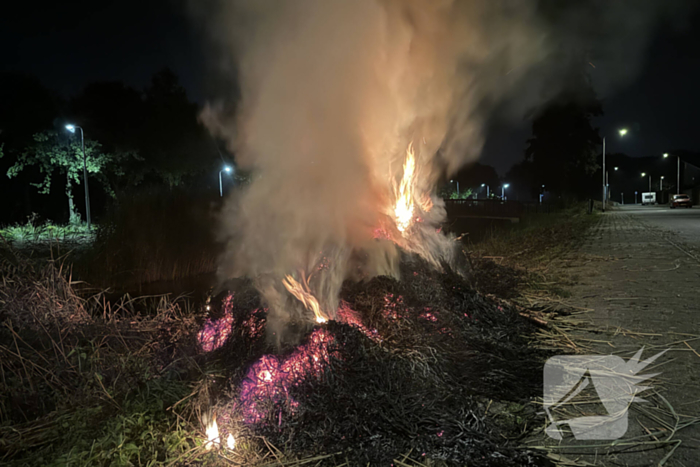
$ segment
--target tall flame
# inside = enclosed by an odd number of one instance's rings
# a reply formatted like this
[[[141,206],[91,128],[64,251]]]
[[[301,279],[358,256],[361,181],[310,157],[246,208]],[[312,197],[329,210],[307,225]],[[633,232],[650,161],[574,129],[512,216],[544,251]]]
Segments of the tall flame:
[[[413,197],[415,185],[415,165],[416,167],[415,154],[413,148],[413,143],[410,143],[407,150],[406,159],[403,166],[403,176],[398,188],[396,195],[396,203],[394,209],[396,223],[398,230],[404,234],[413,222],[414,206],[414,201]]]
[[[318,323],[325,323],[328,319],[321,311],[318,300],[311,294],[305,275],[302,272],[302,282],[297,282],[291,275],[287,275],[283,280],[283,284],[288,291],[304,304],[305,307],[313,312]]]

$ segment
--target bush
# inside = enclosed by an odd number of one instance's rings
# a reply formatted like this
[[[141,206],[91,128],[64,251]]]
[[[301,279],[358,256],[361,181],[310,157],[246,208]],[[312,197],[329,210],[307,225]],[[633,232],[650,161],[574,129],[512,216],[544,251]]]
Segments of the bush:
[[[215,240],[213,232],[218,199],[211,196],[194,195],[183,191],[151,189],[120,197],[100,223],[92,249],[76,263],[77,272],[82,279],[94,284],[128,287],[158,281],[171,281],[214,272],[220,247]]]

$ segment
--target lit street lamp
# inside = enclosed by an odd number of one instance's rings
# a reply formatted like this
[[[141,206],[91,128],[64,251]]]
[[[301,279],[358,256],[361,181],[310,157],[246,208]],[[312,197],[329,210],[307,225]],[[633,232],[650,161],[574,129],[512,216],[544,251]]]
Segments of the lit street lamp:
[[[509,184],[505,184],[503,185],[502,186],[502,199],[505,200],[506,200],[505,193],[505,189],[509,187]]]
[[[606,161],[606,139],[604,135],[603,140],[603,157],[602,174],[603,178],[602,207],[602,211],[605,212],[606,203],[607,195],[607,184]],[[628,132],[628,130],[623,128],[623,129],[618,130],[620,137],[624,137]]]
[[[663,191],[663,179],[666,177],[662,176],[660,177],[659,190],[659,191]]]
[[[83,164],[84,186],[85,195],[86,213],[86,217],[88,232],[91,227],[91,219],[89,194],[88,181],[88,176],[86,166],[86,156],[84,144],[84,133],[82,127],[71,124],[66,124],[65,129],[74,134],[76,129],[80,130],[82,152],[83,154]]]
[[[483,183],[482,182],[481,187],[486,187],[486,198],[489,198],[490,194],[490,191],[489,186]]]
[[[219,171],[220,193],[220,197],[223,197],[223,191],[222,176],[222,172],[230,173],[232,172],[232,168],[229,166],[224,166],[224,168],[223,169]]]
[[[681,161],[680,156],[677,156],[677,194],[680,194],[680,163]],[[668,158],[669,154],[664,152],[663,157],[664,158]]]
[[[457,191],[457,195],[459,198],[460,191],[459,187],[459,183],[457,180],[456,185]],[[454,183],[454,180],[450,180],[450,183]]]
[[[652,177],[650,173],[649,175],[649,192],[653,191],[652,190]],[[646,173],[644,172],[640,175],[643,177],[647,176],[646,175]]]

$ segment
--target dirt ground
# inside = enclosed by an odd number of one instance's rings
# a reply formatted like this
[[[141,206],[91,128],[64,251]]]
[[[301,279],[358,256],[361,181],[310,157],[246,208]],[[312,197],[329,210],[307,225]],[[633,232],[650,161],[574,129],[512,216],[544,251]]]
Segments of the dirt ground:
[[[554,453],[576,463],[563,465],[645,466],[656,465],[679,466],[700,466],[700,425],[694,417],[700,417],[700,258],[696,246],[685,233],[649,221],[639,210],[629,208],[605,213],[591,230],[586,241],[559,262],[557,267],[562,276],[568,276],[574,285],[568,288],[572,296],[566,301],[576,307],[574,317],[582,322],[570,335],[579,353],[614,354],[626,360],[644,346],[642,360],[665,350],[670,349],[641,373],[660,373],[646,384],[650,389],[641,394],[648,403],[632,403],[629,415],[629,425],[626,434],[618,441],[580,441],[567,436],[560,442],[549,439],[546,443]]]

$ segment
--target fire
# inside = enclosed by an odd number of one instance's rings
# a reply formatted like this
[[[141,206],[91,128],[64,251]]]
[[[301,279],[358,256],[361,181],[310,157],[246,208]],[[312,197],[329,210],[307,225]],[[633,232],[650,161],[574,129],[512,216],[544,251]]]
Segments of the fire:
[[[283,281],[285,288],[300,301],[303,303],[306,308],[314,313],[316,321],[319,323],[324,323],[328,321],[328,319],[321,311],[318,300],[313,296],[309,290],[308,282],[306,279],[304,274],[302,272],[302,282],[300,283],[295,280],[291,275],[287,275]]]
[[[406,158],[403,168],[403,176],[396,194],[396,202],[394,210],[397,228],[402,234],[412,225],[414,210],[414,201],[413,196],[415,185],[415,166],[416,168],[415,154],[413,148],[413,143],[410,143],[407,150]]]
[[[235,439],[232,434],[229,433],[228,437],[227,438],[227,446],[229,450],[234,450],[235,446]]]
[[[213,419],[207,424],[206,431],[208,441],[205,445],[206,450],[211,450],[215,445],[219,445],[220,441],[219,429],[215,418],[211,418]]]
[[[244,422],[249,423],[259,423],[277,410],[284,410],[294,413],[298,403],[290,395],[290,390],[307,378],[320,376],[333,357],[338,357],[338,352],[333,344],[336,338],[324,328],[317,328],[312,332],[307,341],[290,354],[284,357],[272,355],[265,355],[252,365],[241,385],[239,400]]]
[[[224,309],[224,316],[218,319],[209,317],[202,328],[197,335],[198,343],[205,352],[210,352],[219,348],[226,342],[232,330],[233,316],[231,312],[232,303],[234,298],[232,293],[224,301],[222,305]],[[212,307],[206,306],[208,312]]]

